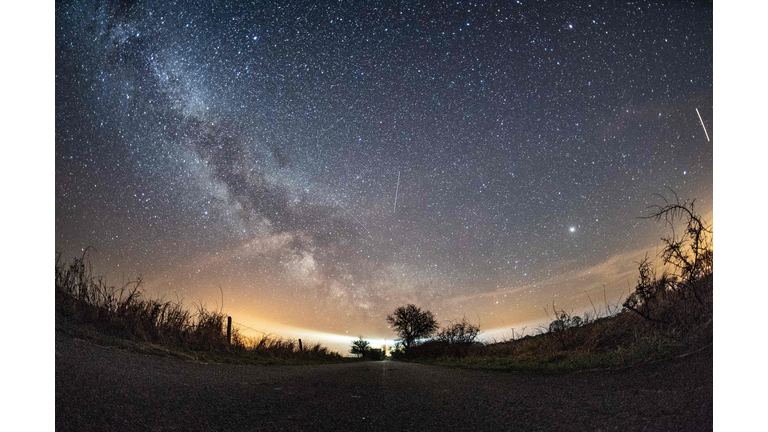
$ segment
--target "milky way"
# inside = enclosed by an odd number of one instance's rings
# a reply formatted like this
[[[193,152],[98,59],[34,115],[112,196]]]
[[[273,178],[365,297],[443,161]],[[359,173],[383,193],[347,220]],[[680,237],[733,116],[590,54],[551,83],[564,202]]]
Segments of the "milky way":
[[[712,212],[712,9],[697,2],[497,2],[293,2],[122,2],[74,1],[56,5],[56,250],[71,258],[90,244],[95,270],[116,283],[143,274],[150,294],[220,305],[238,321],[254,326],[273,325],[331,333],[392,337],[383,317],[409,301],[437,312],[439,319],[478,318],[486,329],[517,326],[543,318],[545,305],[581,309],[604,294],[615,302],[634,281],[635,259],[654,252],[664,228],[639,217],[664,194],[694,199],[706,216]]]

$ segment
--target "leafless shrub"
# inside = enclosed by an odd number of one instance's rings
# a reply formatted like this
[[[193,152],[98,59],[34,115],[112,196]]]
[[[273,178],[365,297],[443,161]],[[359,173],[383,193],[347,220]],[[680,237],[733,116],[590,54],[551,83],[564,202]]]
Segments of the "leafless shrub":
[[[549,325],[542,329],[541,333],[549,333],[558,342],[559,348],[564,350],[582,344],[586,334],[586,332],[579,330],[584,326],[588,325],[593,321],[595,317],[588,313],[583,314],[583,318],[570,312],[563,310],[557,310],[553,301],[553,311],[555,319],[550,321]],[[549,314],[545,308],[548,318]]]
[[[664,245],[660,253],[664,268],[659,275],[647,256],[638,265],[639,275],[636,289],[626,300],[623,306],[648,320],[662,324],[686,327],[698,323],[712,312],[713,274],[713,231],[696,212],[693,201],[680,202],[676,194],[673,203],[662,197],[666,205],[651,206],[651,213],[643,218],[664,222],[671,230],[671,235],[661,238]],[[673,227],[676,221],[683,221],[686,227],[684,233],[678,237]]]
[[[476,341],[477,338],[480,333],[480,326],[473,324],[464,317],[463,317],[461,321],[451,323],[450,325],[439,330],[435,338],[437,341],[452,344],[470,344]]]
[[[448,357],[464,357],[473,353],[481,349],[485,345],[477,340],[477,338],[481,332],[479,324],[474,325],[464,317],[458,322],[449,321],[449,325],[440,329],[434,338],[417,344],[412,347],[409,353],[412,357],[421,358]]]

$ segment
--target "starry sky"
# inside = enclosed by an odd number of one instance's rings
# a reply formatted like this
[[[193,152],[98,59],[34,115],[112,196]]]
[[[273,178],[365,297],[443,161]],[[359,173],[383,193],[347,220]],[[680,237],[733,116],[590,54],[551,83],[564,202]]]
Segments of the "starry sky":
[[[635,282],[638,259],[657,253],[664,226],[639,218],[664,195],[696,200],[697,209],[712,222],[713,170],[713,6],[696,2],[464,2],[364,2],[74,1],[55,4],[55,248],[69,259],[91,245],[94,270],[115,284],[142,275],[148,294],[221,307],[241,324],[290,336],[394,338],[384,316],[409,302],[434,311],[442,323],[465,316],[480,323],[488,336],[528,325],[528,332],[546,320],[545,307],[580,311],[619,300]]]

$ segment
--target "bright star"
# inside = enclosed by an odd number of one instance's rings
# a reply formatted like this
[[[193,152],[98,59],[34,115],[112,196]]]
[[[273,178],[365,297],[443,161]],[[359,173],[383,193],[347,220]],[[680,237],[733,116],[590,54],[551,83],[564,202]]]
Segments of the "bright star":
[[[570,232],[575,232],[575,227],[570,227]]]

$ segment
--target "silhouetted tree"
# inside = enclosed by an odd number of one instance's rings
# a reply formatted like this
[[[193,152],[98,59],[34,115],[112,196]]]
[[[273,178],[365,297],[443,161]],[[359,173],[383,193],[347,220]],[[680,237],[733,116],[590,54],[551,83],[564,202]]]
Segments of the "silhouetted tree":
[[[675,194],[675,201],[671,202],[662,197],[666,205],[657,205],[652,207],[652,212],[644,218],[665,222],[672,230],[671,235],[662,238],[664,246],[660,254],[664,266],[669,266],[669,270],[663,269],[659,277],[647,256],[639,264],[639,279],[635,290],[622,305],[627,309],[635,312],[647,319],[667,323],[698,316],[703,311],[709,311],[711,307],[712,278],[713,270],[712,226],[705,224],[702,218],[695,212],[694,201],[681,202]],[[699,308],[677,308],[678,315],[664,314],[664,308],[668,309],[670,303],[686,304],[689,300],[698,304]],[[687,224],[685,231],[680,237],[676,236],[673,225],[675,221],[683,221]],[[682,318],[678,313],[685,313]]]
[[[353,341],[352,346],[350,353],[359,355],[359,357],[363,357],[371,349],[369,342],[359,335],[359,340]]]
[[[438,325],[433,313],[429,311],[423,311],[418,307],[412,304],[405,306],[398,307],[393,314],[387,316],[386,321],[395,329],[407,353],[415,340],[430,337],[437,329]]]

